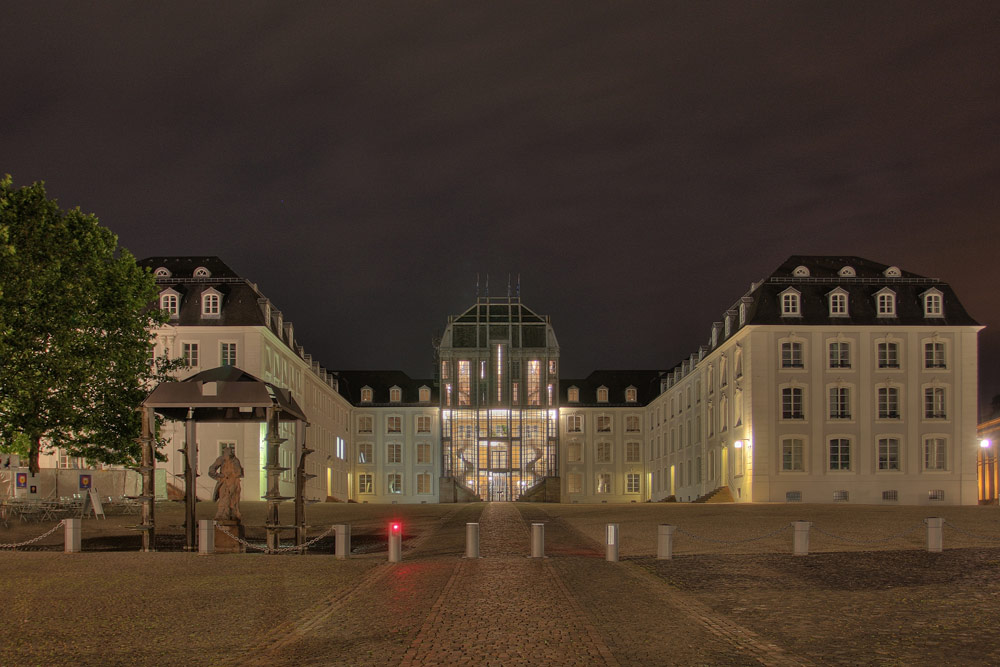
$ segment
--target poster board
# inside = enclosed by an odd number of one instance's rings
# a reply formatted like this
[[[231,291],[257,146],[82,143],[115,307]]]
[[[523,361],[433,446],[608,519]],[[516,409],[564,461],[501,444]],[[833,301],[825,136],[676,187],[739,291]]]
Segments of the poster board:
[[[95,518],[106,518],[105,512],[100,498],[95,488],[91,487],[85,496],[81,514],[81,518],[85,518],[92,509]]]

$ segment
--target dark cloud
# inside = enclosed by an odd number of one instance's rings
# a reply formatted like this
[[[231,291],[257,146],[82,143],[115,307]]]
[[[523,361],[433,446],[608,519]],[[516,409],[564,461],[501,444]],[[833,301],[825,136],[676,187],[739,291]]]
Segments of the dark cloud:
[[[749,286],[792,253],[857,254],[951,281],[971,313],[990,327],[999,326],[994,234],[1000,203],[1000,5],[982,2],[740,2],[707,3],[97,3],[11,3],[0,29],[4,81],[0,98],[0,168],[22,183],[43,178],[63,204],[95,212],[135,254],[218,254],[259,285],[294,321],[314,356],[330,367],[396,367],[427,375],[431,335],[474,298],[475,275],[489,273],[493,292],[506,292],[507,274],[519,275],[528,304],[554,318],[569,374],[601,367],[668,367],[706,340],[709,324]],[[982,394],[1000,393],[1000,338],[984,334]]]

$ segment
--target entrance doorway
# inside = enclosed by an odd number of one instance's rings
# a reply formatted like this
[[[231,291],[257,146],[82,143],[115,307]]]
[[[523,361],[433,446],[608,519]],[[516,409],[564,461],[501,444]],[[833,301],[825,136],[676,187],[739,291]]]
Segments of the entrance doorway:
[[[488,478],[488,500],[494,502],[507,502],[512,500],[510,489],[510,472],[490,472]]]

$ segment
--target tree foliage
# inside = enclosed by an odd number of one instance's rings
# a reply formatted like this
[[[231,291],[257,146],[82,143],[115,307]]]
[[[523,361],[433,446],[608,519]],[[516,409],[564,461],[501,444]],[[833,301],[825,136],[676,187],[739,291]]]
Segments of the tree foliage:
[[[161,311],[149,308],[157,295],[154,277],[136,265],[133,255],[117,246],[117,237],[93,216],[76,209],[64,211],[46,195],[43,183],[14,189],[9,175],[0,181],[0,307],[0,448],[15,449],[28,448],[31,470],[37,470],[39,451],[44,447],[59,447],[74,456],[110,463],[125,463],[138,459],[141,419],[137,409],[151,388],[172,366],[164,359],[151,366],[152,327],[163,321]]]

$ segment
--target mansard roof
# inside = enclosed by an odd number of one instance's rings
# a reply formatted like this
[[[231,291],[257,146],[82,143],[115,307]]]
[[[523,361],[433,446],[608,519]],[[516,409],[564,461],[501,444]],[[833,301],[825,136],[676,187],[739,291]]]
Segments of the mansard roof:
[[[661,372],[654,370],[599,370],[582,379],[561,378],[559,382],[560,402],[561,407],[581,406],[586,407],[633,407],[646,405],[659,394],[659,380]],[[637,401],[633,403],[625,402],[625,390],[633,386],[637,392]],[[570,387],[577,387],[580,391],[580,400],[572,403],[568,401],[568,391]],[[605,386],[608,390],[608,402],[597,402],[597,389]]]
[[[412,378],[402,371],[392,370],[349,370],[336,372],[339,378],[339,393],[354,405],[362,407],[419,406],[438,406],[438,390],[433,379]],[[389,392],[392,387],[400,387],[402,395],[402,402],[389,402]],[[430,402],[419,402],[419,389],[425,386],[431,389]],[[361,390],[366,387],[372,388],[373,394],[372,402],[361,403]]]
[[[195,269],[202,267],[206,268],[211,274],[210,278],[239,278],[238,274],[227,265],[218,256],[192,256],[170,257],[158,256],[160,257],[150,257],[137,261],[138,266],[149,268],[151,272],[161,267],[165,268],[171,273],[171,277],[178,280],[195,278],[194,273]]]

